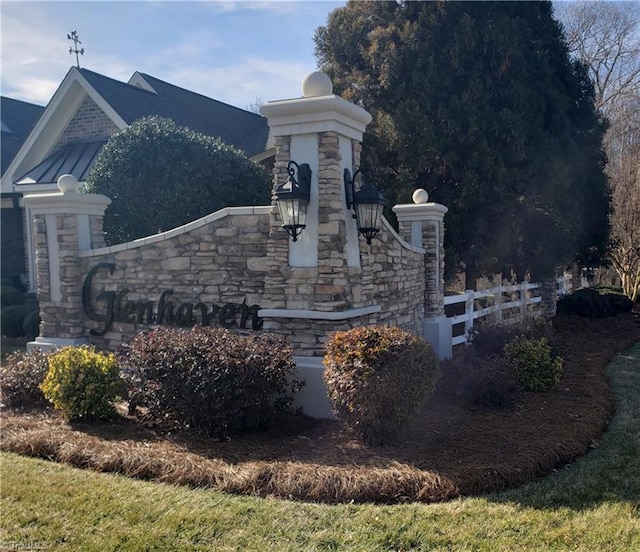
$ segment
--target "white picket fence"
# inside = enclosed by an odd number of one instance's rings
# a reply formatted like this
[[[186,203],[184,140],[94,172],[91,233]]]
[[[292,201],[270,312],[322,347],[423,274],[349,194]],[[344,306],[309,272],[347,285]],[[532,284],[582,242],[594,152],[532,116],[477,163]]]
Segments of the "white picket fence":
[[[452,324],[452,345],[454,346],[467,343],[475,321],[484,318],[491,317],[495,323],[500,323],[506,320],[510,321],[523,318],[529,312],[534,310],[536,305],[542,302],[542,284],[525,282],[518,284],[501,286],[479,291],[468,290],[463,294],[444,297],[444,306],[464,304],[464,313],[448,316]],[[559,297],[568,293],[571,289],[571,275],[565,275],[557,279],[557,293]]]

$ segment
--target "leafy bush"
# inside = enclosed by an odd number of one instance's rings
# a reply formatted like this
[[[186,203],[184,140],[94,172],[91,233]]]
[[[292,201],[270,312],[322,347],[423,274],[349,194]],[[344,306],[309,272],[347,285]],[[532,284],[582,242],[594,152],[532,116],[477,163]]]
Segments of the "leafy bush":
[[[41,320],[40,321],[39,311],[35,310],[36,311],[32,311],[24,318],[22,327],[24,335],[30,340],[32,340],[39,335],[39,327]]]
[[[13,338],[24,336],[23,323],[26,317],[32,310],[32,308],[22,305],[11,305],[13,306],[3,307],[0,311],[0,324],[2,335]]]
[[[215,138],[203,135],[178,125],[170,119],[151,116],[136,120],[128,127],[112,136],[102,149],[87,179],[86,192],[106,195],[113,200],[104,217],[105,240],[109,246],[175,228],[226,207],[270,204],[271,174],[249,159],[240,151]]]
[[[501,354],[493,354],[486,356],[477,354],[472,348],[467,348],[459,353],[453,363],[456,380],[453,395],[462,397],[469,406],[496,409],[506,409],[513,405],[519,393],[519,389],[510,373],[507,361]]]
[[[48,354],[38,350],[28,351],[18,351],[8,356],[2,363],[0,367],[0,387],[2,404],[11,408],[26,409],[37,408],[47,406],[48,402],[45,398],[40,387],[48,371]]]
[[[121,388],[120,370],[113,353],[101,353],[88,346],[77,347],[68,346],[51,353],[48,360],[49,368],[41,387],[45,397],[69,420],[90,419],[111,419],[115,413],[114,402]]]
[[[295,370],[291,346],[285,338],[266,333],[256,334],[241,334],[220,328],[196,327],[188,330],[161,328],[135,336],[131,341],[120,348],[118,355],[128,387],[132,407],[145,406],[151,419],[185,429],[192,428],[216,436],[225,436],[238,431],[264,428],[269,425],[276,410],[290,406],[292,398],[290,394],[298,390],[300,385],[293,377]]]
[[[563,359],[559,357],[552,358],[551,349],[546,338],[532,339],[520,336],[505,346],[504,351],[505,356],[511,364],[511,369],[516,380],[529,390],[534,391],[545,391],[554,387],[560,379],[562,372]]]
[[[562,314],[577,315],[585,317],[600,318],[614,316],[620,313],[629,312],[633,309],[633,302],[623,294],[612,291],[606,288],[600,290],[593,288],[583,288],[561,298],[557,304],[557,313]]]
[[[14,305],[22,305],[25,301],[24,294],[19,290],[14,287],[10,286],[2,285],[0,288],[0,307],[6,307]]]
[[[397,441],[411,418],[420,406],[432,393],[439,375],[438,361],[430,345],[420,338],[397,327],[367,326],[333,334],[326,347],[324,379],[334,413],[370,444],[385,444]]]

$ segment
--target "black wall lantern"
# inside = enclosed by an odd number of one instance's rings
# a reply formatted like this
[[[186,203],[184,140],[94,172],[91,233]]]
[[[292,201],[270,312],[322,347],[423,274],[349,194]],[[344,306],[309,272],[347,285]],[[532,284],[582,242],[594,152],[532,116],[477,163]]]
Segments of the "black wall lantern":
[[[297,237],[306,226],[307,209],[310,197],[311,171],[309,164],[298,165],[295,161],[289,161],[287,167],[287,171],[289,175],[288,181],[277,188],[275,192],[276,200],[282,222],[282,226],[292,238],[294,242],[297,241]],[[298,180],[294,177],[297,171]]]
[[[366,239],[367,244],[370,245],[372,239],[376,233],[380,231],[380,219],[385,202],[381,193],[377,191],[371,183],[365,183],[356,193],[355,188],[355,179],[360,172],[359,168],[354,174],[352,179],[349,169],[344,169],[344,180],[347,208],[354,210],[353,218],[357,220],[357,226],[358,230]]]

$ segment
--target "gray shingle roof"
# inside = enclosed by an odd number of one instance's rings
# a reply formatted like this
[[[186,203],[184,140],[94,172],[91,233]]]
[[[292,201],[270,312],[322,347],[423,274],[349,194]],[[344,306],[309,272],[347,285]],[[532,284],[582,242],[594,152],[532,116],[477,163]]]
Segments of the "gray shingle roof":
[[[0,151],[1,156],[0,161],[1,174],[3,174],[15,156],[45,108],[41,106],[5,97],[0,97],[1,136]]]
[[[178,124],[209,136],[219,137],[222,141],[243,151],[250,157],[267,150],[268,128],[267,120],[259,115],[232,106],[176,86],[146,74],[141,74],[157,94],[104,76],[81,67],[80,73],[128,124],[144,116],[153,115],[170,118]]]

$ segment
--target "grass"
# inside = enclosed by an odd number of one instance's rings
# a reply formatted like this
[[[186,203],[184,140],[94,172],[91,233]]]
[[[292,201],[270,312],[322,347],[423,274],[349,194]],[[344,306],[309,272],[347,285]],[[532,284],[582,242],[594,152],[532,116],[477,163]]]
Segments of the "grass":
[[[486,551],[550,550],[575,551],[639,551],[640,545],[640,343],[614,361],[607,370],[617,399],[617,411],[602,442],[580,460],[544,479],[510,491],[436,504],[406,504],[393,506],[361,505],[326,505],[234,496],[207,489],[193,489],[133,480],[118,475],[100,474],[7,453],[2,454],[0,550],[13,544],[45,544],[52,550],[108,551],[113,550],[139,551],[258,550],[297,551],[352,550],[356,551],[429,550]]]

